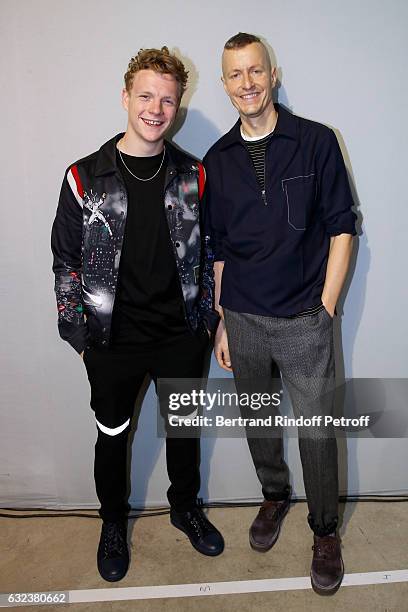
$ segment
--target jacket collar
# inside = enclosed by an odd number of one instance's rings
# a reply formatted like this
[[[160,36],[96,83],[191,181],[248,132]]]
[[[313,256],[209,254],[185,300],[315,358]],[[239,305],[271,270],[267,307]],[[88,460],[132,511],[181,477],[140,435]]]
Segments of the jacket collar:
[[[101,176],[117,172],[116,151],[116,145],[119,139],[123,137],[124,133],[119,133],[111,139],[102,145],[99,150],[96,162],[95,172],[95,176]]]
[[[95,172],[95,176],[102,176],[114,173],[118,171],[116,152],[116,144],[124,135],[124,133],[119,133],[103,145],[99,150],[96,162]],[[167,169],[172,175],[176,172],[183,172],[191,170],[195,168],[192,160],[183,152],[169,142],[165,140],[166,152],[168,159]]]
[[[276,126],[274,130],[274,135],[282,136],[297,140],[298,136],[297,117],[284,108],[281,104],[275,103],[274,105],[275,109],[278,113],[278,118]],[[238,120],[229,132],[224,136],[221,148],[223,149],[237,143],[241,143],[242,140],[240,130],[241,121],[239,118]]]

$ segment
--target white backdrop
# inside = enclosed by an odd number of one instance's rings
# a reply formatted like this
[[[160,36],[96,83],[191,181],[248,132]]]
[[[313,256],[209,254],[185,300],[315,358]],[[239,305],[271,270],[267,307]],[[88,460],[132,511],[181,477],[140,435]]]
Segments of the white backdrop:
[[[167,45],[175,49],[190,68],[191,86],[183,101],[189,111],[174,140],[201,158],[212,143],[230,128],[237,117],[220,83],[220,56],[225,40],[240,30],[262,35],[271,46],[281,75],[278,99],[296,113],[335,127],[346,160],[363,225],[354,273],[342,311],[344,374],[356,377],[407,377],[407,288],[406,284],[407,172],[406,72],[408,5],[405,1],[354,0],[305,2],[274,0],[208,2],[200,5],[180,0],[158,0],[152,5],[130,0],[72,0],[63,3],[52,0],[2,0],[0,5],[1,119],[2,273],[2,412],[0,458],[0,504],[77,506],[96,504],[91,471],[96,430],[89,406],[89,390],[83,363],[74,351],[58,338],[49,241],[61,181],[67,164],[96,149],[127,124],[120,102],[121,81],[129,59],[140,48]],[[408,445],[405,439],[348,440],[348,460],[341,444],[341,485],[343,493],[407,492]],[[203,497],[215,500],[257,499],[261,493],[244,440],[203,440]],[[155,437],[155,396],[150,388],[145,400],[133,452],[131,501],[136,504],[163,503],[167,486],[162,442]],[[292,438],[287,447],[296,495],[304,495],[297,445]],[[223,376],[217,365],[212,362],[211,375]]]

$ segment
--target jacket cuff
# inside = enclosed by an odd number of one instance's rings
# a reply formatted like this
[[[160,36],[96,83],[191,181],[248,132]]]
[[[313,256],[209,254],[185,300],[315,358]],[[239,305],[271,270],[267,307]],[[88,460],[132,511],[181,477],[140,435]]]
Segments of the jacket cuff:
[[[76,331],[74,335],[67,339],[68,343],[75,349],[78,354],[82,353],[88,343],[89,337],[89,333],[85,324]]]
[[[219,323],[220,317],[220,316],[217,311],[213,310],[210,310],[205,313],[203,317],[207,330],[211,333],[211,335],[215,334],[216,331]]]

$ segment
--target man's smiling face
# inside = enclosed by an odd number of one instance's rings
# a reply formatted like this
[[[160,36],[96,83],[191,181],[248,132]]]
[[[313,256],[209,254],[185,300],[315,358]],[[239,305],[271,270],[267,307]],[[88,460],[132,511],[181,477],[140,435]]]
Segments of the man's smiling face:
[[[162,74],[149,69],[137,71],[134,75],[130,93],[125,88],[122,93],[122,103],[128,114],[128,131],[142,144],[154,144],[161,141],[175,120],[180,100],[180,85],[171,74]]]
[[[251,43],[242,48],[234,49],[224,49],[222,60],[223,75],[222,79],[226,93],[242,118],[258,118],[270,112],[273,108],[272,91],[276,81],[276,68],[271,68],[270,61],[265,48],[261,43]]]

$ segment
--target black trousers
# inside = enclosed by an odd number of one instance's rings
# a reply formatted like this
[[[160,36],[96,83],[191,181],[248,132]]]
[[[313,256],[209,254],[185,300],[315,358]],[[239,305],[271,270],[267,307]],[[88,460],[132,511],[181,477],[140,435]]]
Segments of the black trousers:
[[[203,373],[204,360],[208,344],[208,333],[204,331],[194,335],[188,332],[183,335],[148,348],[104,349],[89,347],[85,350],[84,360],[91,388],[91,407],[94,411],[98,429],[98,435],[95,447],[94,475],[97,495],[101,505],[99,513],[104,521],[117,521],[125,518],[129,510],[127,499],[127,456],[128,436],[136,398],[147,373],[156,382],[158,378],[200,378]],[[168,476],[171,484],[167,493],[168,499],[172,508],[179,512],[187,511],[195,504],[200,485],[199,462],[199,438],[178,438],[166,437],[166,455]]]

